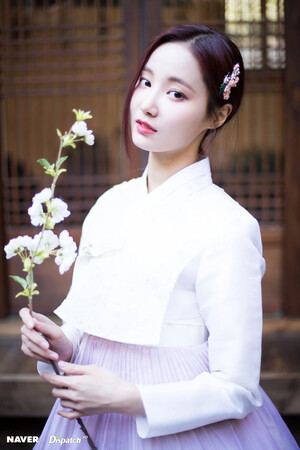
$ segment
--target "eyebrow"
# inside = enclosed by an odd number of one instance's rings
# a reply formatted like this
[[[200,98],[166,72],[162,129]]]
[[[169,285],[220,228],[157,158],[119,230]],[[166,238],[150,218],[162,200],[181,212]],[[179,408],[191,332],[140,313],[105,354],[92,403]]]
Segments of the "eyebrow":
[[[191,85],[184,80],[180,78],[174,76],[170,76],[169,78],[168,76],[168,81],[178,82],[179,83],[185,86],[194,92],[195,92]],[[153,70],[146,66],[142,70],[148,72],[153,75]]]

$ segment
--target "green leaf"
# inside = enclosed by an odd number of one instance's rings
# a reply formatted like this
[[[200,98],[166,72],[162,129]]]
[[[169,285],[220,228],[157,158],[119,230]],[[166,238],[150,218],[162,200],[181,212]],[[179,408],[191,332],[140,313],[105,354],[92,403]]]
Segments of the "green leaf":
[[[63,135],[62,134],[59,129],[56,129],[57,134],[59,138]]]
[[[12,275],[10,275],[10,279],[11,278],[15,281],[19,283],[23,288],[25,290],[27,287],[27,281],[21,277]]]
[[[53,230],[55,225],[56,224],[51,223],[50,218],[49,222],[48,220],[45,226],[45,229],[49,230]]]
[[[33,272],[29,273],[28,273],[26,277],[27,286],[28,285],[30,285],[32,283],[33,279]]]
[[[60,169],[57,173],[58,177],[61,173],[66,172],[68,171],[65,169]]]
[[[63,147],[66,147],[71,146],[72,148],[76,148],[76,144],[71,141],[65,141],[63,145]]]
[[[56,165],[57,169],[59,169],[63,163],[68,157],[69,156],[65,156],[63,157],[62,157],[58,160]]]
[[[24,266],[23,270],[26,272],[30,272],[28,271],[30,270],[32,266],[31,265],[31,259],[28,257],[24,259],[23,262],[23,268]]]
[[[53,169],[49,169],[45,171],[45,173],[52,176],[53,177],[55,177],[55,170]]]
[[[47,169],[52,166],[50,164],[46,159],[42,158],[36,161],[44,168]]]
[[[92,114],[91,116],[90,111],[86,112],[80,109],[79,110],[73,109],[72,111],[75,113],[76,117],[76,121],[83,121],[92,118]]]
[[[27,289],[23,291],[18,293],[15,297],[16,298],[20,296],[22,296],[29,297],[29,293],[28,289]]]
[[[39,291],[36,290],[32,292],[32,296],[35,295],[39,295]]]
[[[62,145],[62,147],[66,147],[71,146],[74,148],[76,148],[76,146],[73,142],[74,138],[74,135],[70,134],[65,134],[67,135],[63,136]]]
[[[89,112],[85,112],[83,115],[83,119],[81,120],[85,120],[90,119],[93,117]]]

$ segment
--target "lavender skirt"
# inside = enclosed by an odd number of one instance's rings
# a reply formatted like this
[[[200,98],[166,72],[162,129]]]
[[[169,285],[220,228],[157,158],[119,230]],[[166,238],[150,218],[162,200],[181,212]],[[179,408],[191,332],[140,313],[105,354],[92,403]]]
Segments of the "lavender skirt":
[[[242,420],[228,420],[185,432],[159,437],[142,439],[138,436],[134,417],[120,414],[106,414],[83,417],[83,421],[98,450],[237,450],[293,450],[299,448],[275,407],[265,393],[261,391],[263,399],[263,406],[255,410]],[[141,346],[119,343],[84,334],[75,363],[80,364],[96,364],[116,373],[128,381],[137,384],[164,383],[192,379],[200,373],[208,370],[207,343],[189,347],[180,347],[170,348]],[[57,415],[56,411],[62,407],[57,399],[38,442],[34,448],[38,450],[51,448],[89,450],[90,447],[76,420],[68,420]]]

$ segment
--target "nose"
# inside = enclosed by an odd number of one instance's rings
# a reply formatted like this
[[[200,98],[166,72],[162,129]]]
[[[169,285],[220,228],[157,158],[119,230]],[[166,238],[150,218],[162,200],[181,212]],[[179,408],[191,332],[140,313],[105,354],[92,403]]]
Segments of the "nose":
[[[158,107],[157,98],[154,92],[148,92],[146,96],[143,100],[140,106],[141,109],[143,113],[147,116],[155,117],[158,113]]]

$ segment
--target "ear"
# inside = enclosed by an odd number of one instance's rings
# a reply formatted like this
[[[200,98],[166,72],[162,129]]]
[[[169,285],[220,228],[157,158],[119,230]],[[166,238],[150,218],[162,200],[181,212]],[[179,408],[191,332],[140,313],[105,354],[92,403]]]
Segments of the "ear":
[[[233,108],[231,104],[230,103],[226,103],[226,104],[216,110],[214,118],[212,120],[212,124],[211,128],[218,128],[223,125],[227,118],[230,114]]]

